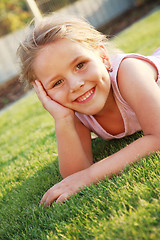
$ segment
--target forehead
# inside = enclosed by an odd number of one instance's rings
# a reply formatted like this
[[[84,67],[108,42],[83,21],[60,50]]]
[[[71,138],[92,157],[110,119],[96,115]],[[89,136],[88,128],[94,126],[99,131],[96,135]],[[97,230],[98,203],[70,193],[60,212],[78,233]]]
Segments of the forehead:
[[[44,46],[42,48],[39,52],[37,57],[35,60],[36,63],[37,58],[41,58],[41,55],[43,59],[46,58],[53,57],[57,59],[57,57],[63,57],[63,59],[74,56],[75,54],[79,54],[83,55],[84,54],[90,54],[92,51],[86,48],[86,47],[79,43],[68,39],[59,39],[61,40],[57,40],[51,43],[47,44]]]
[[[48,75],[53,69],[59,69],[60,65],[62,68],[63,66],[68,64],[76,58],[85,56],[86,57],[90,57],[92,58],[95,54],[93,53],[95,52],[88,49],[82,45],[77,42],[72,41],[68,39],[60,39],[48,44],[44,45],[40,50],[37,56],[34,61],[33,65],[33,69],[37,77],[41,76],[45,74],[45,71],[48,71]]]

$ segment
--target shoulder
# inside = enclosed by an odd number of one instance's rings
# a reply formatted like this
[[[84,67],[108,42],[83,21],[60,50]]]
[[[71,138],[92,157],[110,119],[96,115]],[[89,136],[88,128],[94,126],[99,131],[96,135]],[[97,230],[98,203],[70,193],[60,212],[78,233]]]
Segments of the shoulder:
[[[117,79],[119,90],[123,98],[137,114],[137,110],[139,111],[141,106],[142,107],[144,102],[144,104],[150,103],[149,102],[149,98],[154,95],[155,91],[157,91],[157,87],[158,88],[156,83],[157,73],[154,67],[149,63],[143,60],[138,59],[134,58],[126,58],[121,62],[120,67],[118,73]]]
[[[121,63],[118,74],[118,79],[117,79],[120,91],[122,96],[125,100],[128,103],[135,113],[145,135],[147,134],[156,133],[160,127],[159,123],[160,119],[160,89],[156,83],[157,75],[156,70],[153,65],[145,61],[133,58],[128,58],[130,59],[126,59]]]
[[[124,97],[124,98],[128,96],[127,95],[128,91],[136,91],[139,87],[141,90],[145,84],[146,87],[147,83],[151,83],[151,84],[155,82],[157,78],[157,74],[156,70],[153,65],[143,60],[138,59],[129,57],[130,58],[125,58],[121,63],[119,67],[117,78],[118,85],[121,93]]]
[[[148,77],[148,74],[156,80],[157,76],[157,73],[155,67],[150,63],[144,60],[136,58],[130,57],[128,57],[121,61],[118,72],[118,79],[124,78],[125,76],[136,77],[134,76],[139,76],[139,77],[147,75]]]

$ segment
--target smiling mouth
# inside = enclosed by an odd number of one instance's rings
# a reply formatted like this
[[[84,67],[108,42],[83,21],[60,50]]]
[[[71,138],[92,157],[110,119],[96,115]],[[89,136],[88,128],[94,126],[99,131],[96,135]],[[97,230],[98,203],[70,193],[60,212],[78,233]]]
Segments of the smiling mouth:
[[[76,99],[75,101],[79,103],[84,103],[90,100],[93,96],[95,91],[95,87],[91,89]]]

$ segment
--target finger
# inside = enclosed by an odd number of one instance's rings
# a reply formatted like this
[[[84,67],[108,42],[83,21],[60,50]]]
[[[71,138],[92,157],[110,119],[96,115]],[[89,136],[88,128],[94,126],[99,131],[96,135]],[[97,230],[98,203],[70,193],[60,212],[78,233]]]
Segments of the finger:
[[[54,186],[48,190],[43,196],[40,202],[40,205],[43,205],[45,202],[47,198],[50,193],[51,189],[53,189]]]
[[[62,192],[58,189],[55,189],[54,191],[54,186],[46,192],[43,196],[40,202],[40,206],[43,205],[46,207],[46,206],[50,205],[53,201],[57,199],[61,193]]]
[[[36,92],[36,94],[37,92],[39,96],[43,98],[47,96],[48,98],[48,96],[45,90],[40,81],[36,80],[35,79],[35,84],[36,88],[35,86]]]
[[[32,84],[37,95],[39,98],[39,91],[40,93],[38,85],[38,81],[34,80],[36,81],[32,82]]]
[[[65,202],[65,200],[69,199],[71,196],[69,193],[65,193],[61,195],[57,198],[56,203],[59,204],[57,203],[61,203]]]
[[[43,205],[45,206],[43,207],[48,207],[49,206],[58,198],[61,193],[57,190],[58,191],[51,192],[48,196]]]
[[[38,88],[34,81],[32,82],[32,86],[33,86],[36,93],[38,93],[37,90],[38,92]]]
[[[41,82],[37,80],[35,80],[34,88],[38,97],[42,104],[45,109],[47,105],[49,103],[51,99],[48,95]]]

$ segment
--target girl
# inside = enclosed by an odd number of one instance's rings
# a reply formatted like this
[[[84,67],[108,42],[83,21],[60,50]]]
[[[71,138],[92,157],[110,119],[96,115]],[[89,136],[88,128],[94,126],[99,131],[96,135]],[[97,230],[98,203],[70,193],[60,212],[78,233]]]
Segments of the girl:
[[[50,205],[53,201],[62,202],[77,192],[86,185],[89,185],[107,177],[110,178],[113,174],[117,174],[129,164],[144,156],[160,149],[160,90],[158,86],[160,83],[160,48],[151,56],[146,57],[138,54],[127,54],[111,52],[111,47],[105,36],[100,33],[86,22],[76,18],[67,18],[55,16],[46,17],[31,28],[29,34],[20,46],[18,50],[22,65],[22,70],[21,79],[26,80],[33,85],[36,92],[43,106],[54,117],[58,149],[60,173],[64,179],[59,183],[50,188],[44,195],[40,204],[46,206]],[[134,133],[139,130],[143,130],[144,136],[112,155],[96,163],[93,163],[91,144],[91,136],[90,132],[94,132],[99,136],[105,139],[120,138]]]

